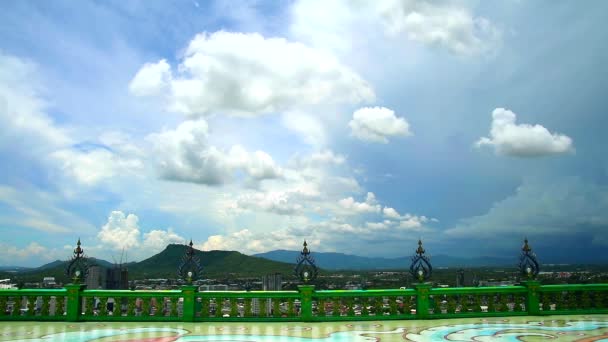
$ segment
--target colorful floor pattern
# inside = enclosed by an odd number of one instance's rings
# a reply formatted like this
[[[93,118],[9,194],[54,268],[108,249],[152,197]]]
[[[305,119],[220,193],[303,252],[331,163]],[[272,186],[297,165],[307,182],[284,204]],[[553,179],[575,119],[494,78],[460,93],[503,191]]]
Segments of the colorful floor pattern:
[[[333,342],[386,341],[474,341],[478,342],[491,341],[572,341],[585,342],[608,341],[608,315],[592,315],[586,316],[512,317],[508,318],[431,320],[425,321],[384,321],[380,322],[326,323],[91,323],[0,322],[0,341],[36,342],[40,341],[94,342],[136,342],[190,342],[203,341],[258,342]]]

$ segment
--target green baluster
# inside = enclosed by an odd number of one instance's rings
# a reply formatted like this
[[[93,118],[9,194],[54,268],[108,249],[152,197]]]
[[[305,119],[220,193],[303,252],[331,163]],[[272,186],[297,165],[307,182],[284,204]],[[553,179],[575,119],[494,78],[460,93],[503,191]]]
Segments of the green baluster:
[[[150,298],[142,298],[142,316],[150,316]]]
[[[206,318],[210,316],[209,310],[210,308],[210,298],[206,297],[202,297],[201,300],[201,316],[202,318]]]
[[[389,311],[391,316],[397,315],[398,313],[397,307],[396,298],[392,297],[388,297],[389,305]]]
[[[287,312],[288,317],[293,317],[294,315],[294,300],[293,298],[289,298],[288,301],[288,314]]]
[[[41,316],[49,316],[50,314],[50,303],[51,297],[49,297],[43,296],[42,299],[41,312]]]
[[[375,316],[379,316],[383,315],[383,298],[381,297],[376,297],[374,300],[374,310]]]
[[[7,297],[3,296],[0,296],[0,316],[4,316],[7,312]]]
[[[230,316],[231,318],[238,317],[238,308],[237,299],[235,298],[231,298],[230,301]]]
[[[58,296],[56,297],[55,308],[55,316],[63,316],[65,312],[65,297],[63,296]]]
[[[406,315],[410,315],[411,313],[411,305],[412,297],[410,296],[406,296],[408,297],[403,297],[403,314]]]
[[[495,296],[494,294],[490,294],[487,296],[488,306],[487,304],[488,308],[487,311],[490,312],[496,312],[495,300]]]
[[[108,299],[107,297],[104,297],[100,298],[99,316],[107,316],[108,314],[107,305]]]
[[[85,315],[89,316],[93,316],[94,300],[94,298],[92,297],[85,297]]]
[[[469,296],[465,294],[460,296],[460,303],[461,307],[460,308],[460,313],[468,313],[469,309]]]
[[[508,311],[507,298],[505,294],[500,294],[499,297],[500,304],[499,307],[499,311],[502,312],[506,312]]]
[[[27,315],[31,316],[35,316],[36,314],[36,305],[37,297],[31,296],[29,296],[28,298],[27,296],[28,302],[27,309],[28,307]]]
[[[353,317],[351,316],[355,316],[354,307],[354,300],[352,297],[348,297],[346,300],[347,310],[347,315]]]
[[[260,298],[259,300],[258,298],[259,306],[259,312],[258,316],[261,317],[267,317],[268,311],[267,307],[268,299],[264,298]]]
[[[567,305],[568,309],[572,310],[576,310],[578,307],[577,295],[576,292],[572,291],[571,290],[568,294]]]
[[[523,311],[522,304],[522,298],[519,294],[515,294],[514,297],[514,306],[513,311],[518,312],[519,312]]]
[[[482,312],[481,306],[482,304],[481,299],[481,295],[477,294],[475,295],[474,296],[474,301],[473,312]]]
[[[127,315],[129,317],[134,317],[135,315],[135,306],[136,308],[135,301],[137,299],[130,297],[128,298]]]
[[[245,298],[244,309],[244,316],[247,317],[251,317],[252,315],[252,299],[250,298]]]
[[[362,297],[360,301],[361,303],[361,315],[364,316],[369,316],[369,312],[368,308],[369,302],[369,298],[365,297]]]
[[[339,316],[341,315],[340,311],[340,306],[341,304],[339,298],[335,298],[334,297],[333,302],[332,316]]]
[[[326,317],[326,308],[325,310],[326,300],[324,299],[319,299],[318,304],[318,316],[322,317]]]
[[[449,296],[447,306],[447,313],[452,314],[454,314],[456,309],[456,301],[454,297],[455,296]]]
[[[563,293],[559,292],[555,292],[554,294],[555,302],[555,309],[558,310],[563,310],[565,306],[565,301]]]
[[[592,304],[590,295],[588,291],[583,291],[581,295],[581,304],[583,309],[590,309],[592,308]]]

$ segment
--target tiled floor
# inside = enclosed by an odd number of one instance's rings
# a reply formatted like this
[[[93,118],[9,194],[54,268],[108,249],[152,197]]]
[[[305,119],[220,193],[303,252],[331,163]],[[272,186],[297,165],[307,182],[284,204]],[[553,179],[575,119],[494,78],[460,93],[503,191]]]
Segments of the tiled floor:
[[[608,314],[587,316],[515,317],[507,318],[432,320],[424,321],[394,321],[339,323],[147,323],[49,323],[27,322],[0,322],[0,341],[25,341],[29,342],[44,341],[94,341],[98,342],[121,341],[168,342],[199,341],[261,341],[276,342],[395,341],[577,341],[583,342],[600,341],[608,341]]]

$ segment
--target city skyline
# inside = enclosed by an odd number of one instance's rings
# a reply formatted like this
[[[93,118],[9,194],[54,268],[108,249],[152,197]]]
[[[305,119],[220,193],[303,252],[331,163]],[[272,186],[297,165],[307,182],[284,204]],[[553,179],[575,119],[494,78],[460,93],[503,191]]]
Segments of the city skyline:
[[[140,1],[121,2],[17,1],[0,4],[0,93],[0,265],[38,266],[47,261],[67,258],[79,236],[88,255],[108,260],[125,250],[134,262],[161,252],[168,244],[192,241],[201,250],[236,250],[250,255],[279,249],[298,250],[307,239],[313,252],[335,252],[374,257],[411,256],[419,237],[433,254],[475,257],[515,255],[526,236],[542,261],[556,256],[605,254],[608,242],[608,140],[605,136],[608,76],[604,63],[608,58],[608,28],[603,19],[608,3],[594,0],[581,4],[513,0],[490,4],[477,1],[423,1],[333,2],[296,0],[283,2],[249,1],[243,3],[182,1],[171,4]]]

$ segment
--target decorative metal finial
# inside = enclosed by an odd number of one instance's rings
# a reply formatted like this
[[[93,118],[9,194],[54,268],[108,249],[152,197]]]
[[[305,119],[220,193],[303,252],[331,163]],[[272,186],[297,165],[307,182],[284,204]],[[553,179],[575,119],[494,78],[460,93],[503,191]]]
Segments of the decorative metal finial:
[[[415,253],[412,257],[412,261],[410,267],[410,274],[420,282],[422,282],[429,279],[432,273],[432,266],[430,262],[430,258],[425,255],[425,250],[422,245],[422,241],[420,239],[418,242],[418,247]]]
[[[73,280],[73,283],[78,284],[80,280],[85,279],[88,275],[89,270],[88,259],[84,253],[84,251],[81,247],[81,243],[80,238],[78,238],[77,247],[74,249],[72,258],[68,262],[66,269],[66,275]]]
[[[303,249],[296,261],[296,265],[294,269],[295,276],[296,274],[302,282],[307,283],[315,280],[318,274],[318,269],[315,263],[314,258],[310,255],[310,251],[307,247],[307,243],[305,240],[303,244]]]
[[[528,239],[525,237],[524,244],[522,247],[522,253],[520,257],[519,263],[519,267],[521,275],[529,279],[534,279],[538,274],[540,270],[540,266],[535,253],[534,253],[528,243]]]
[[[188,245],[187,245],[185,253],[182,258],[182,262],[178,268],[178,276],[181,278],[186,280],[188,284],[190,284],[199,277],[202,272],[202,267],[199,259],[193,246],[192,240],[191,239]]]

